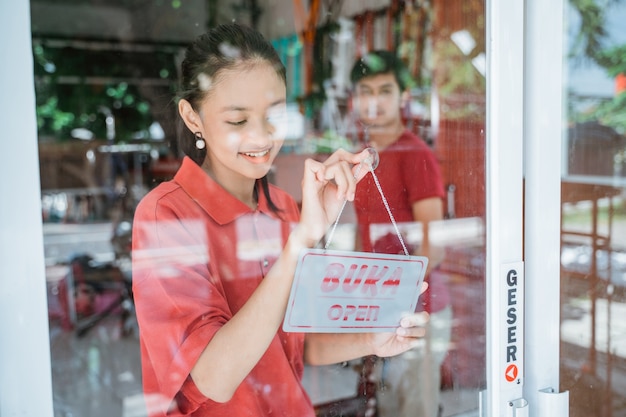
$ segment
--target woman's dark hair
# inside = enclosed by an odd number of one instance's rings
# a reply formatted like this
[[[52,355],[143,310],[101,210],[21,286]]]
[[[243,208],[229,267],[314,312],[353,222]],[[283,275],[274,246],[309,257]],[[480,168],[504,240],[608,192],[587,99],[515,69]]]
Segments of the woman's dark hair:
[[[375,50],[369,52],[356,61],[351,70],[350,77],[352,84],[356,85],[362,78],[383,74],[393,73],[401,92],[412,87],[414,83],[410,74],[404,62],[395,54],[389,51],[383,50]]]
[[[254,65],[260,62],[266,62],[274,67],[278,76],[286,83],[286,69],[276,51],[268,41],[257,31],[249,27],[234,23],[218,25],[200,36],[187,48],[184,59],[181,65],[181,75],[180,88],[177,99],[186,99],[196,111],[200,108],[201,103],[207,95],[211,93],[210,86],[216,82],[222,70],[229,69],[243,65]],[[187,132],[179,137],[179,147],[188,156],[199,165],[203,163],[207,152],[206,148],[201,150],[196,148],[193,132]],[[271,200],[269,194],[268,176],[264,176],[259,182],[272,210],[279,211]]]

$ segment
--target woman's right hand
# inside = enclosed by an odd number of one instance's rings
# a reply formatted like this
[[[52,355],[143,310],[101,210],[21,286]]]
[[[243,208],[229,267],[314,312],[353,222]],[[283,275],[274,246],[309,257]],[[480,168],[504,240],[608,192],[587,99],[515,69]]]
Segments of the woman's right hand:
[[[345,200],[352,201],[355,195],[356,185],[368,172],[368,170],[359,168],[360,163],[370,158],[370,153],[366,150],[356,154],[340,149],[322,162],[309,158],[305,162],[304,174],[302,182],[302,207],[300,223],[301,235],[307,246],[312,247],[323,237],[329,227],[335,220]]]

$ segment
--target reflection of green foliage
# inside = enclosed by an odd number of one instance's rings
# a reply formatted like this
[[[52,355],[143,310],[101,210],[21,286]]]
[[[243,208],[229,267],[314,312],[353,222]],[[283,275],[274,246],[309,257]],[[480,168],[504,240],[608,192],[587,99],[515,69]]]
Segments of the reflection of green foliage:
[[[616,95],[613,99],[600,101],[599,104],[584,114],[576,114],[572,115],[571,119],[576,122],[597,121],[601,124],[615,129],[618,134],[626,134],[626,92],[622,92],[621,94]]]
[[[71,130],[75,128],[84,128],[93,132],[96,138],[106,138],[105,113],[110,110],[115,119],[116,141],[129,141],[135,133],[146,132],[153,121],[150,110],[150,105],[142,96],[137,85],[125,80],[138,79],[168,79],[177,73],[172,52],[139,52],[87,50],[78,50],[71,47],[49,47],[42,43],[33,43],[34,71],[36,83],[37,117],[40,136],[50,136],[60,140],[69,140]]]
[[[318,90],[312,92],[297,99],[298,103],[302,106],[305,117],[311,119],[318,113],[323,106],[326,100],[326,93],[322,90]]]
[[[317,138],[315,141],[315,147],[314,152],[320,154],[331,153],[341,148],[346,150],[353,151],[354,145],[351,141],[344,136],[338,134],[338,133],[331,130],[326,130],[321,138]]]
[[[471,62],[458,48],[454,43],[450,42],[445,45],[440,46],[440,52],[441,58],[438,62],[438,69],[441,69],[443,73],[447,74],[447,78],[440,85],[440,92],[443,96],[455,93],[472,93],[483,94],[486,86],[485,78],[478,72]]]
[[[604,26],[605,20],[603,8],[596,3],[596,0],[569,0],[572,7],[577,11],[581,18],[581,25],[573,47],[571,53],[572,56],[581,55],[594,59],[596,53],[602,49],[602,41],[606,36],[606,32]]]
[[[37,107],[37,124],[40,131],[45,130],[49,130],[53,132],[59,132],[71,125],[75,118],[73,113],[64,112],[58,108],[58,99],[55,97],[50,97],[45,103]]]
[[[330,59],[329,51],[331,39],[331,35],[335,34],[340,26],[335,22],[329,22],[317,28],[313,48],[313,65],[312,72],[313,80],[312,91],[298,99],[302,103],[306,117],[310,118],[319,112],[326,100],[326,94],[324,88],[324,83],[332,77],[332,63]]]
[[[599,62],[607,71],[608,75],[614,77],[622,73],[626,73],[626,44],[614,47],[605,49],[597,53],[597,58]]]
[[[93,132],[96,138],[106,138],[105,109],[109,109],[115,118],[116,141],[129,141],[134,133],[147,130],[152,121],[149,104],[142,100],[135,88],[124,83],[110,85],[103,88],[96,88],[82,84],[74,85],[55,86],[50,84],[39,90],[37,97],[37,115],[39,134],[43,136],[53,136],[60,140],[69,139],[71,130],[78,127],[85,128]]]
[[[463,54],[455,44],[451,42],[446,43],[442,42],[438,47],[436,60],[439,94],[441,98],[442,107],[447,119],[461,119],[484,118],[485,112],[484,98],[486,87],[486,79],[474,66],[469,58]]]
[[[599,5],[596,0],[569,0],[571,4],[581,17],[581,26],[570,55],[575,56],[581,55],[593,61],[606,70],[607,75],[614,77],[620,74],[626,74],[626,45],[619,45],[605,48],[604,43],[608,35],[605,29],[605,16],[612,4],[620,3],[620,0],[610,0],[605,4]],[[587,110],[585,114],[580,114],[570,107],[570,120],[578,122],[596,120],[602,124],[613,128],[620,134],[626,133],[626,93],[623,92],[609,100],[602,100],[594,107]]]

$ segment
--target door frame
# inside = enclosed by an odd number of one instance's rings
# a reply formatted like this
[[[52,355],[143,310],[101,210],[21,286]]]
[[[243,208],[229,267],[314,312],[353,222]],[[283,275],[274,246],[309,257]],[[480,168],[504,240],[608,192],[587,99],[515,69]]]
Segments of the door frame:
[[[564,129],[563,70],[563,34],[564,5],[562,0],[553,1],[531,0],[524,2],[503,2],[486,0],[487,90],[486,159],[487,324],[487,389],[480,394],[480,416],[527,416],[540,417],[568,415],[568,393],[559,393],[560,277],[560,208],[561,146]],[[507,366],[513,350],[517,355],[518,375],[507,381]],[[519,278],[514,289],[506,279],[512,270]]]

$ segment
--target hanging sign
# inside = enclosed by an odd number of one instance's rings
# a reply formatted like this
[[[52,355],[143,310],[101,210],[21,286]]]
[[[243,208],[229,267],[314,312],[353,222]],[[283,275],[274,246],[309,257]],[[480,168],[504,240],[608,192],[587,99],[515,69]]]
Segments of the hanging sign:
[[[302,252],[298,262],[283,325],[284,331],[301,332],[385,332],[393,331],[397,328],[402,317],[415,311],[420,294],[428,259],[421,256],[397,255],[317,249],[310,249]]]

